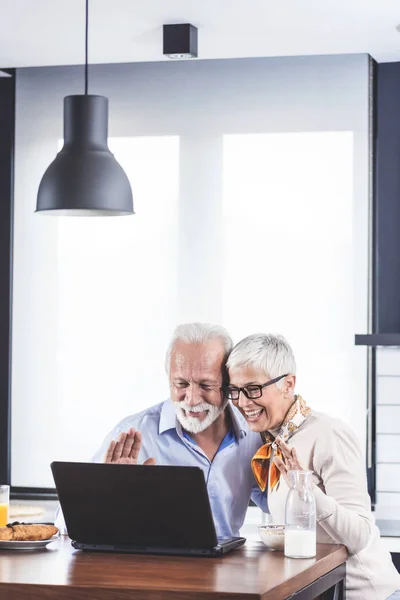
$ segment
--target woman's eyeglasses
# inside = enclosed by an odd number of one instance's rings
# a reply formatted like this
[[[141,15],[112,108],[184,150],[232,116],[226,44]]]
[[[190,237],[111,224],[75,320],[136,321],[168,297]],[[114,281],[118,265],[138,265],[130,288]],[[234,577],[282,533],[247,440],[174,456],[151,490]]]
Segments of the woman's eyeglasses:
[[[240,392],[242,392],[249,399],[257,399],[261,397],[263,392],[262,389],[277,382],[287,376],[289,374],[284,374],[269,381],[264,384],[260,385],[256,384],[251,384],[242,388],[232,386],[228,386],[225,390],[225,397],[233,401],[234,402],[239,400]]]

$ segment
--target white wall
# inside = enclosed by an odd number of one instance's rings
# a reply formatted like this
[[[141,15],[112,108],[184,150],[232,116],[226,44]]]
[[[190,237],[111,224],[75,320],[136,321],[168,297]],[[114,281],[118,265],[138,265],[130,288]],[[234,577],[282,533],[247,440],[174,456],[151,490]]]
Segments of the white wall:
[[[137,283],[137,293],[146,298],[146,254],[131,256],[119,278],[114,276],[107,244],[119,234],[117,221],[93,224],[91,220],[77,224],[33,214],[37,189],[43,172],[54,157],[62,130],[62,96],[82,92],[83,70],[77,67],[20,70],[17,74],[17,99],[12,402],[12,485],[53,486],[48,464],[53,459],[87,459],[117,419],[164,399],[167,389],[162,360],[168,337],[176,323],[188,320],[209,320],[228,324],[236,340],[252,327],[277,330],[285,321],[281,313],[275,325],[273,315],[266,318],[260,306],[257,319],[245,319],[253,308],[225,304],[221,274],[234,267],[224,253],[227,225],[225,211],[224,136],[235,134],[320,134],[349,136],[352,169],[331,154],[326,186],[336,178],[349,182],[342,189],[352,207],[338,202],[337,211],[344,211],[349,243],[344,258],[351,264],[345,278],[322,269],[311,276],[324,280],[309,306],[305,300],[310,289],[295,288],[308,312],[300,323],[294,341],[307,382],[310,404],[341,417],[353,426],[363,445],[365,437],[365,349],[353,346],[353,334],[367,328],[368,117],[368,57],[357,56],[232,60],[102,66],[90,67],[90,91],[110,97],[110,137],[134,141],[139,137],[170,158],[167,146],[161,151],[157,141],[162,136],[178,139],[179,154],[173,166],[179,179],[179,202],[174,205],[172,180],[166,184],[173,213],[169,226],[176,232],[177,256],[171,249],[164,253],[165,267],[175,281],[173,290],[160,289],[159,305],[166,310],[142,315],[144,303],[124,302],[121,310],[116,298],[127,290],[127,278]],[[146,186],[147,170],[152,167],[154,179],[161,177],[161,162],[136,165],[131,145],[127,154],[119,147],[121,161],[129,171],[138,208],[162,193]],[[334,239],[341,224],[328,216],[335,213],[335,201],[322,184],[312,192],[322,196],[318,222],[308,220],[300,226],[324,231],[324,240]],[[90,314],[90,295],[107,288],[111,279],[116,303],[100,304],[98,313]],[[129,225],[121,225],[127,244],[130,236],[149,226],[140,209]],[[326,371],[305,354],[314,339],[325,345],[320,352],[327,357]],[[348,323],[340,341],[346,358],[328,355],[337,329]],[[271,219],[265,219],[265,231],[280,228],[282,220],[274,221],[274,198],[269,197]],[[315,253],[328,256],[335,245],[315,243]],[[147,276],[155,279],[163,265],[154,260]],[[140,337],[129,314],[139,307]],[[322,340],[317,325],[325,317],[330,326]],[[313,164],[300,154],[310,181],[313,176]],[[112,327],[113,310],[118,311],[120,339]],[[261,276],[265,275],[266,257],[256,255]],[[103,362],[85,367],[85,359],[97,355]],[[329,285],[341,301],[328,304]],[[302,181],[300,198],[307,203],[307,181]],[[150,328],[151,343],[147,346],[144,323]],[[92,339],[96,326],[107,336]],[[287,173],[289,179],[296,156],[292,154]],[[293,198],[280,195],[290,208]],[[238,284],[244,281],[244,273],[237,273]],[[285,278],[275,281],[280,290]],[[319,161],[330,154],[323,149]],[[78,312],[70,313],[71,301]],[[120,326],[126,316],[126,331]],[[132,360],[139,354],[143,363]],[[235,312],[237,320],[227,316]]]
[[[377,469],[376,473],[377,477],[377,518],[384,519],[398,518],[400,505],[400,348],[377,348],[377,417],[376,426],[377,436],[376,453]]]

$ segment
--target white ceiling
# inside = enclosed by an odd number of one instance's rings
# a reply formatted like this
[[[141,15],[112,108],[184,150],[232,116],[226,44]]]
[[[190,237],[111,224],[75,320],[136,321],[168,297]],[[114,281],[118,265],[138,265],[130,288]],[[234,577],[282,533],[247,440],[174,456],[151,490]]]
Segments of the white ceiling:
[[[379,62],[400,60],[400,34],[395,30],[400,21],[400,0],[90,0],[90,22],[89,59],[91,63],[107,63],[163,60],[162,49],[162,24],[169,23],[190,22],[198,27],[199,43],[199,58],[206,59],[216,58],[354,53],[369,53]],[[84,60],[84,34],[85,0],[0,0],[0,68],[51,65],[81,64]]]

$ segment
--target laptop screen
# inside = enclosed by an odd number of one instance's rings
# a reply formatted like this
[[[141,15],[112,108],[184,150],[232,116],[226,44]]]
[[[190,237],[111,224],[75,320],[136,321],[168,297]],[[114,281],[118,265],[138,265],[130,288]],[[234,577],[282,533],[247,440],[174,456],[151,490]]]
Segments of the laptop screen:
[[[145,546],[192,548],[212,548],[218,543],[203,472],[198,467],[122,465],[88,463],[52,462],[51,467],[69,536],[76,541],[89,544],[133,544],[137,546]]]

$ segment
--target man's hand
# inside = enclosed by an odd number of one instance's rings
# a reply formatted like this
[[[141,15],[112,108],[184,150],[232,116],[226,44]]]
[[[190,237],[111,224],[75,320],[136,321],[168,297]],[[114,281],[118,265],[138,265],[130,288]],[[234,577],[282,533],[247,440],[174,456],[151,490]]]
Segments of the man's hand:
[[[126,433],[121,433],[117,441],[112,441],[109,446],[106,454],[105,463],[112,464],[127,464],[136,465],[142,441],[141,433],[132,428]],[[153,458],[149,458],[142,464],[147,465],[154,465],[157,461]]]

